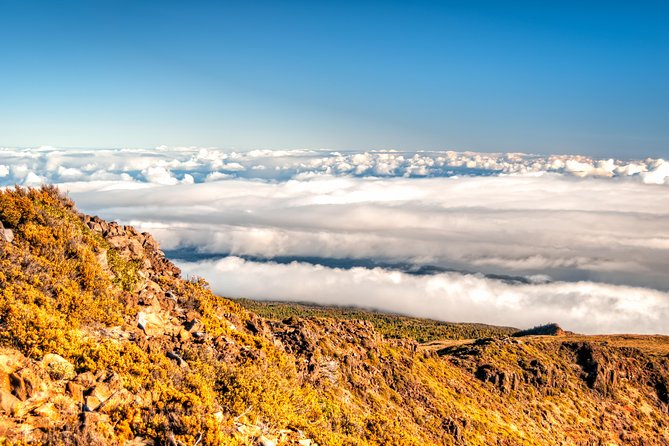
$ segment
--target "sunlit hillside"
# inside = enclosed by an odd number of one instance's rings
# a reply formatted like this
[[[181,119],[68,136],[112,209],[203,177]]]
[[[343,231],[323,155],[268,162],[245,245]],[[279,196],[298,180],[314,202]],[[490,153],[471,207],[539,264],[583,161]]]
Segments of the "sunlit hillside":
[[[384,319],[375,314],[282,310],[278,312],[245,302],[245,307],[213,294],[203,280],[184,280],[150,234],[79,213],[71,200],[53,187],[5,189],[0,194],[0,438],[4,444],[142,445],[157,444],[188,445],[428,445],[553,445],[664,445],[669,443],[669,342],[666,337],[591,337],[575,335],[506,337],[515,330],[476,326],[429,325],[404,318]]]

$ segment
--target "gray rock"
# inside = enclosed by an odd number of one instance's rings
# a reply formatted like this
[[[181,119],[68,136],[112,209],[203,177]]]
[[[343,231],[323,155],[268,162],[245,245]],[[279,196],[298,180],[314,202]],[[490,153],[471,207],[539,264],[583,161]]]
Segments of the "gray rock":
[[[13,231],[10,229],[1,228],[3,229],[0,229],[0,240],[10,243],[13,241],[14,237]]]
[[[170,359],[175,360],[179,366],[183,367],[187,365],[185,360],[179,355],[175,352],[171,351],[172,352],[167,351],[166,356]]]

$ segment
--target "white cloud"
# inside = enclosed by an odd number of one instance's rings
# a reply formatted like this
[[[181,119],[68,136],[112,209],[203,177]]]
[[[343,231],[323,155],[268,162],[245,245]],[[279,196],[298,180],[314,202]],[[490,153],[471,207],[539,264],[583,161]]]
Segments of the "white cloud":
[[[336,282],[336,277],[361,278],[361,289],[351,291],[353,296],[373,287],[371,277],[378,277],[379,291],[393,281],[408,294],[403,299],[415,312],[428,311],[421,293],[446,285],[463,288],[456,303],[491,302],[493,293],[499,301],[488,306],[526,302],[527,324],[546,322],[538,308],[548,308],[536,293],[548,292],[556,301],[564,298],[569,311],[588,315],[586,305],[598,305],[609,297],[612,305],[627,309],[638,300],[637,316],[656,307],[648,293],[613,285],[669,290],[669,188],[669,163],[663,160],[598,160],[582,156],[462,153],[446,151],[428,152],[372,151],[365,152],[285,151],[228,152],[210,148],[181,148],[86,150],[44,148],[36,149],[0,149],[0,185],[56,183],[69,192],[82,210],[153,231],[165,249],[188,246],[203,252],[266,257],[368,259],[386,263],[438,266],[444,269],[529,277],[535,284],[511,289],[478,277],[441,275],[421,278],[385,271],[352,270],[327,274],[324,279]],[[275,290],[271,281],[241,275],[256,284],[239,284],[240,290],[255,290],[251,286],[264,286],[268,294]],[[638,319],[635,325],[623,318],[609,330],[656,327]],[[283,271],[295,272],[294,283],[300,283],[303,266]],[[578,289],[594,293],[598,300],[579,295]],[[637,300],[623,300],[623,289]],[[253,264],[245,262],[240,270],[252,270]],[[614,315],[601,309],[595,314]],[[547,280],[570,282],[545,284]],[[596,327],[609,327],[601,320]]]
[[[643,172],[640,174],[642,179],[644,183],[649,184],[669,184],[669,162],[662,160],[656,160],[652,165],[651,171],[647,172]]]
[[[281,180],[327,175],[397,177],[445,177],[457,175],[490,175],[509,174],[520,175],[550,172],[579,177],[627,177],[650,184],[666,184],[669,173],[669,166],[662,160],[651,159],[631,161],[608,159],[600,160],[578,155],[559,155],[543,156],[513,153],[484,153],[441,151],[404,152],[388,150],[360,152],[335,152],[302,150],[282,151],[256,150],[248,152],[232,152],[209,148],[186,147],[174,148],[162,146],[154,149],[107,149],[103,150],[42,148],[36,149],[0,148],[0,157],[6,165],[21,165],[52,182],[69,181],[73,179],[59,176],[60,169],[77,169],[82,172],[103,171],[112,174],[126,173],[138,180],[174,185],[173,173],[190,174],[196,183],[205,181],[217,172],[230,174],[234,177]],[[16,175],[7,175],[2,183],[21,182],[24,178],[18,170]]]
[[[159,222],[170,224],[155,234],[166,247],[192,246],[204,252],[270,257],[281,256],[311,256],[331,258],[369,258],[392,262],[422,263],[460,270],[513,275],[548,275],[559,280],[590,280],[667,289],[669,264],[669,194],[664,187],[649,187],[637,182],[597,179],[579,180],[558,175],[405,179],[346,178],[322,176],[305,181],[269,182],[229,179],[219,182],[148,188],[139,196],[121,191],[101,192],[94,186],[88,191],[80,189],[72,194],[82,208],[112,218],[130,221],[140,225]]]
[[[29,173],[31,172],[27,164],[23,163],[24,164],[12,164],[10,169],[11,173],[11,177],[15,178],[18,183],[22,182]]]
[[[67,168],[60,165],[57,169],[57,173],[61,180],[66,181],[70,181],[82,179],[84,176],[83,172],[77,168]]]
[[[247,169],[239,163],[237,162],[231,162],[233,163],[222,164],[220,167],[221,170],[232,171],[243,171]]]
[[[232,178],[232,175],[216,171],[211,173],[206,176],[205,181],[206,182],[217,181],[229,178]]]
[[[476,275],[447,273],[430,276],[418,276],[377,268],[372,269],[356,268],[345,270],[301,263],[282,264],[250,262],[236,257],[229,257],[221,260],[179,264],[185,274],[205,276],[217,294],[232,297],[251,297],[264,300],[307,301],[321,304],[359,306],[415,316],[457,322],[478,322],[527,328],[539,323],[556,322],[567,329],[582,333],[669,333],[669,294],[654,290],[594,283],[590,282],[529,284],[525,285],[510,284]]]
[[[39,186],[46,183],[47,182],[46,178],[38,175],[33,172],[27,172],[27,173],[23,181],[23,185],[26,186]]]
[[[143,170],[142,169],[142,174],[147,182],[152,183],[164,185],[174,185],[178,183],[178,180],[174,177],[172,175],[169,170],[163,167],[149,167]]]

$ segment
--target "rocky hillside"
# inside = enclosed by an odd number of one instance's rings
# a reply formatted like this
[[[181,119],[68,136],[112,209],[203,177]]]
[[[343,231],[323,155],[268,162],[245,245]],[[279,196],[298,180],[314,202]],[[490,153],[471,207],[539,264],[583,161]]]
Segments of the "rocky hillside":
[[[263,318],[226,299],[212,295],[203,280],[183,280],[150,235],[77,212],[72,202],[51,187],[39,189],[13,189],[0,192],[0,440],[4,444],[249,445],[427,445],[624,445],[669,445],[669,340],[665,337],[588,337],[573,335],[437,340],[423,345],[412,339],[386,338],[370,320],[323,317]]]

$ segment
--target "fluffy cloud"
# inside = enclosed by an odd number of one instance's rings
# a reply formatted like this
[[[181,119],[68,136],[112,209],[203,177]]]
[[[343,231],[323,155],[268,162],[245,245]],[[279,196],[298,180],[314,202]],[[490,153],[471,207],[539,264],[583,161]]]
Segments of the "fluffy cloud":
[[[279,181],[325,175],[368,177],[449,177],[461,175],[539,174],[549,172],[578,177],[590,177],[631,178],[649,184],[666,184],[669,179],[669,163],[660,159],[628,160],[598,159],[576,155],[562,155],[542,156],[514,153],[493,153],[487,154],[468,152],[436,151],[402,152],[398,151],[336,152],[299,150],[287,151],[256,150],[247,152],[238,152],[196,147],[172,148],[162,146],[155,149],[112,149],[98,150],[42,148],[32,149],[0,148],[0,157],[5,165],[19,165],[52,183],[77,180],[86,181],[96,177],[126,174],[133,181],[176,184],[184,173],[190,175],[196,183],[225,178],[262,179]],[[1,176],[0,184],[20,183],[28,173],[18,172]]]
[[[520,275],[547,275],[556,280],[586,280],[669,289],[669,251],[669,194],[665,187],[649,187],[639,182],[592,179],[582,180],[556,175],[514,176],[408,179],[319,177],[302,181],[272,182],[233,180],[169,187],[147,187],[140,196],[124,190],[101,190],[102,185],[74,183],[66,187],[83,209],[149,229],[157,223],[164,226],[152,230],[166,248],[190,247],[203,253],[245,255],[261,257],[306,257],[370,259],[393,263],[406,263],[493,274]]]
[[[253,296],[259,299],[317,302],[321,304],[359,306],[421,317],[429,317],[447,321],[478,322],[527,328],[542,322],[557,322],[567,329],[583,333],[667,333],[669,316],[669,294],[654,290],[585,282],[514,285],[476,275],[449,273],[426,276],[418,276],[377,268],[372,269],[356,268],[345,270],[295,262],[288,264],[250,262],[236,257],[229,257],[221,260],[179,264],[186,274],[203,276],[209,279],[214,291],[221,295],[233,297]]]
[[[662,160],[657,160],[652,163],[652,167],[650,171],[646,172],[641,172],[640,175],[644,183],[649,184],[669,184],[669,162]]]
[[[311,263],[337,264],[392,265],[401,270],[455,271],[524,277],[527,284],[499,282],[483,276],[443,273],[420,277],[386,269],[353,268],[341,270],[302,264],[284,265],[248,262],[232,257],[221,262],[198,264],[206,278],[227,277],[225,292],[252,297],[315,300],[357,304],[454,320],[476,320],[527,326],[561,318],[567,326],[580,331],[668,331],[664,292],[648,289],[669,290],[669,188],[669,163],[663,160],[596,160],[581,156],[539,156],[509,153],[505,154],[375,151],[352,153],[313,151],[255,151],[242,153],[200,148],[178,148],[98,150],[61,150],[47,147],[38,149],[0,149],[0,185],[56,183],[69,193],[83,211],[138,226],[155,234],[165,249],[186,249],[199,256],[243,256],[266,259],[311,259]],[[235,275],[218,269],[236,267]],[[441,312],[432,315],[432,307],[438,304]]]
[[[174,185],[178,183],[178,181],[166,168],[162,167],[148,167],[141,172],[144,178],[147,182],[152,183],[163,185]]]

